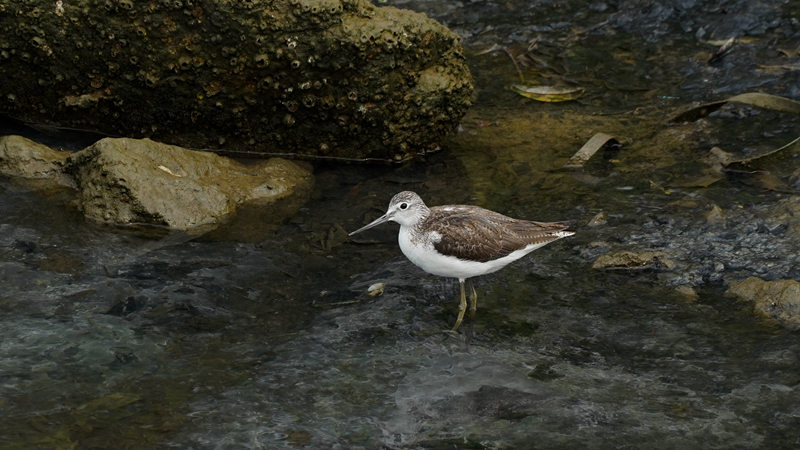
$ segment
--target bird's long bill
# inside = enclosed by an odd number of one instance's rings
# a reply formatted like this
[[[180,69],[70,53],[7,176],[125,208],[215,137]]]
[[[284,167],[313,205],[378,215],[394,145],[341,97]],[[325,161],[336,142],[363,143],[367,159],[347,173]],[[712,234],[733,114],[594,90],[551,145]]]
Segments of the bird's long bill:
[[[389,218],[387,214],[384,214],[384,215],[376,219],[370,223],[348,234],[351,236],[355,234],[371,228],[386,222],[390,219]]]

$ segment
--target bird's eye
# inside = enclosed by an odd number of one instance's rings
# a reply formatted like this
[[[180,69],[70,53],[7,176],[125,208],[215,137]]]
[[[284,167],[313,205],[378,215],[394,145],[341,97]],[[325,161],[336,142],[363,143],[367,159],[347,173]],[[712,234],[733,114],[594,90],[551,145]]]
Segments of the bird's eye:
[[[399,208],[403,210],[407,209],[408,205],[408,204],[404,202],[399,205]]]

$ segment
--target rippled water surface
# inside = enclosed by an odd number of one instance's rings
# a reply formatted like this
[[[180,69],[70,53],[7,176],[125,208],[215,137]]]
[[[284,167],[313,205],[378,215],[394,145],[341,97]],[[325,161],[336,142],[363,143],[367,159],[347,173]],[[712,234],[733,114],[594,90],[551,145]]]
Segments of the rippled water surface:
[[[682,2],[676,6],[603,2],[437,2],[394,2],[427,13],[461,33],[476,82],[475,105],[441,151],[420,162],[396,167],[316,166],[316,193],[299,214],[263,239],[259,222],[237,224],[253,230],[250,240],[221,231],[201,238],[158,230],[99,227],[86,222],[74,206],[69,191],[41,191],[36,185],[0,178],[0,448],[544,448],[563,447],[636,448],[797,448],[800,443],[800,344],[797,333],[754,315],[751,305],[723,295],[728,283],[749,276],[800,279],[797,233],[780,210],[798,194],[793,175],[799,159],[790,153],[770,166],[779,188],[747,173],[727,174],[708,187],[696,182],[708,173],[702,156],[714,145],[743,153],[777,147],[797,137],[798,118],[743,106],[728,107],[696,124],[669,125],[669,115],[693,104],[757,90],[799,99],[797,70],[765,67],[797,62],[777,49],[800,49],[800,29],[791,4],[776,2]],[[538,220],[576,219],[576,236],[553,243],[497,273],[476,279],[480,308],[457,333],[447,332],[457,313],[458,283],[427,275],[405,260],[396,245],[397,225],[385,225],[348,239],[346,234],[381,214],[393,193],[415,189],[429,204],[474,203],[514,216]],[[531,83],[581,85],[588,92],[576,102],[543,105],[521,97],[506,89],[520,77],[509,56],[530,53],[520,71]],[[664,251],[677,262],[670,270],[602,271],[590,268],[597,257],[612,250]],[[582,172],[559,169],[596,131],[614,134],[622,148],[599,153]],[[735,34],[742,42],[716,66],[706,64],[717,44]],[[715,206],[725,211],[725,223],[709,221],[707,214]],[[367,288],[378,281],[387,284],[382,296],[368,297]],[[607,217],[604,226],[586,225],[599,212]],[[33,133],[10,123],[4,132]],[[692,286],[698,296],[680,294],[679,287]],[[48,138],[69,147],[72,138]]]

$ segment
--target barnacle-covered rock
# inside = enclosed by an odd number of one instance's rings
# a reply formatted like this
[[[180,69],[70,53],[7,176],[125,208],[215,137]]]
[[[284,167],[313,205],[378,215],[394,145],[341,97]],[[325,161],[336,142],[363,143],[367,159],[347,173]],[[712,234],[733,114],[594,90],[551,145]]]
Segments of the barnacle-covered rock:
[[[395,159],[435,148],[442,138],[455,128],[468,107],[472,84],[457,35],[422,14],[388,7],[378,8],[364,0],[277,0],[271,1],[183,0],[139,2],[124,0],[88,0],[79,2],[25,1],[0,0],[0,111],[22,119],[138,137],[148,137],[188,147],[219,148],[236,151],[293,153],[319,157]]]

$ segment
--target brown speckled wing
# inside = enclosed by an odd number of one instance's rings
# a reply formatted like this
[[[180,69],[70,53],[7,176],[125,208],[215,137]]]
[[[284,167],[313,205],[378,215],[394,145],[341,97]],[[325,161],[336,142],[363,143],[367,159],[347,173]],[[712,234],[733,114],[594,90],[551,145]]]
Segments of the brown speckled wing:
[[[457,205],[431,208],[431,213],[425,222],[419,224],[429,230],[438,232],[441,236],[441,240],[433,246],[440,253],[463,259],[484,262],[503,257],[530,244],[552,242],[560,237],[555,233],[567,229],[569,224],[565,222],[544,223],[514,219],[492,211],[477,207]]]

